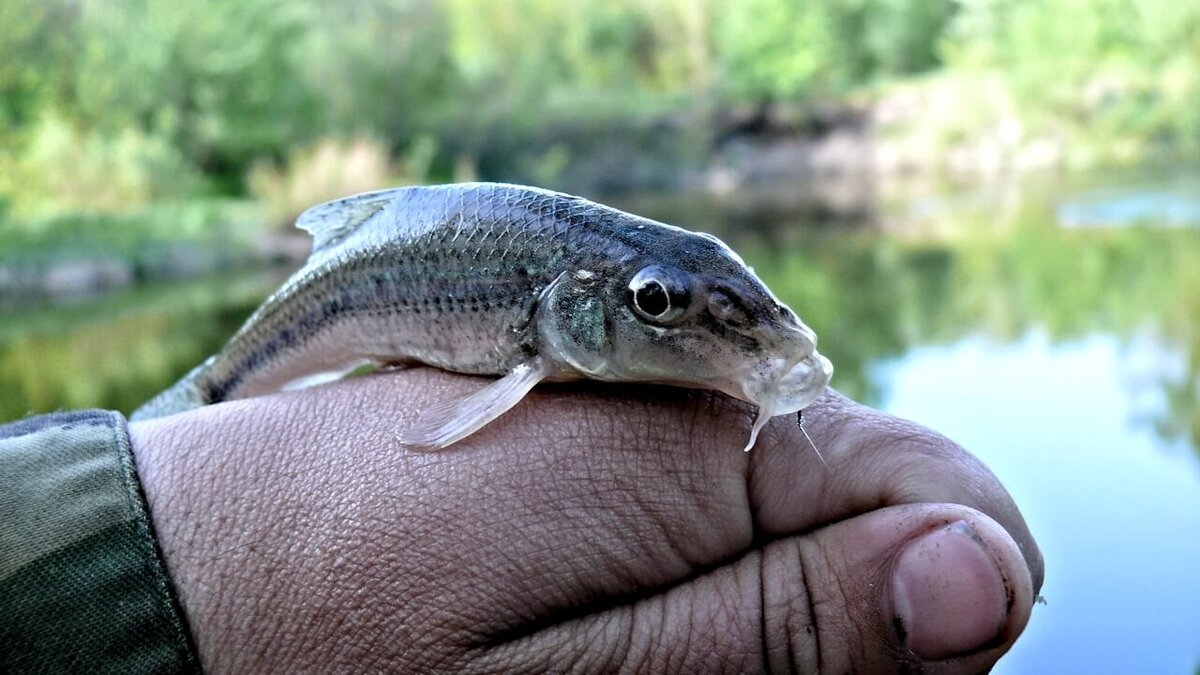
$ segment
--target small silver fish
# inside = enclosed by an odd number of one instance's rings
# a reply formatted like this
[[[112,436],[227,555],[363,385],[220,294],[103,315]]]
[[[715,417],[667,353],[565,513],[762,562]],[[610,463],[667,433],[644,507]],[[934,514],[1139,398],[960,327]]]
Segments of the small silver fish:
[[[648,220],[574,196],[515,185],[477,183],[392,189],[362,194],[314,206],[296,222],[315,237],[310,260],[259,307],[220,351],[133,413],[133,420],[163,416],[209,404],[334,379],[364,364],[423,363],[454,372],[503,376],[475,393],[425,410],[416,424],[398,434],[403,443],[429,449],[443,448],[473,433],[515,405],[540,381],[580,379],[656,383],[717,390],[759,406],[746,451],[771,416],[798,412],[823,393],[833,368],[816,350],[816,334],[774,296],[735,253],[715,237]]]

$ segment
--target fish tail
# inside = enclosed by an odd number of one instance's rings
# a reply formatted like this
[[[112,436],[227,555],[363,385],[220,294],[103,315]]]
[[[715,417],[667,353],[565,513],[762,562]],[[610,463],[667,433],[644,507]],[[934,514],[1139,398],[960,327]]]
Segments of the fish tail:
[[[209,363],[205,362],[191,371],[174,384],[158,394],[136,409],[129,418],[133,421],[147,420],[195,409],[212,403],[202,389],[200,382],[201,377],[207,370]]]

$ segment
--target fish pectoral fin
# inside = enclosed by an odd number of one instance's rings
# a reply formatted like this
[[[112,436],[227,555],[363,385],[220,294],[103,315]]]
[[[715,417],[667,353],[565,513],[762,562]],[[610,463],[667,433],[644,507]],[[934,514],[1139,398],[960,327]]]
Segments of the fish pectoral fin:
[[[399,441],[418,450],[436,451],[446,447],[474,433],[516,405],[536,384],[550,375],[552,371],[540,358],[519,365],[508,374],[491,384],[471,394],[436,405],[424,411],[414,425],[397,435]]]

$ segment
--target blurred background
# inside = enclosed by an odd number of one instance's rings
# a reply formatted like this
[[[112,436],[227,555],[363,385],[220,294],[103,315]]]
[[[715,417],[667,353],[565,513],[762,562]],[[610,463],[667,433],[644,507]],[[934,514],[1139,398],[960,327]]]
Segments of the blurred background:
[[[837,369],[833,384],[851,396],[941,430],[980,455],[1015,495],[1046,554],[1048,579],[1027,633],[997,671],[1200,673],[1200,4],[1163,0],[527,0],[349,0],[337,3],[291,0],[6,0],[0,4],[0,423],[45,411],[97,406],[129,411],[213,352],[307,253],[308,239],[290,226],[304,207],[348,193],[407,183],[492,179],[565,190],[726,239],[815,330]]]

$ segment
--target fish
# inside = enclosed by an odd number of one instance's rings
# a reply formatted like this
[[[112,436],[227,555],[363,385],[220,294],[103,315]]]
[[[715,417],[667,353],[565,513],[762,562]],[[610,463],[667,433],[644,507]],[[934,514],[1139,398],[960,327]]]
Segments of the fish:
[[[817,334],[767,288],[740,256],[718,238],[634,215],[574,195],[496,182],[386,188],[324,203],[306,210],[295,223],[314,237],[309,260],[258,307],[224,347],[135,411],[131,420],[151,419],[225,401],[253,397],[334,379],[367,365],[424,364],[456,373],[501,376],[475,392],[422,409],[416,422],[396,433],[399,442],[417,449],[440,450],[470,436],[519,403],[539,382],[579,380],[659,384],[719,391],[758,407],[745,450],[752,448],[766,422],[774,416],[799,412],[822,394],[832,375],[832,363],[816,350]]]

